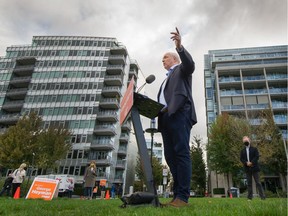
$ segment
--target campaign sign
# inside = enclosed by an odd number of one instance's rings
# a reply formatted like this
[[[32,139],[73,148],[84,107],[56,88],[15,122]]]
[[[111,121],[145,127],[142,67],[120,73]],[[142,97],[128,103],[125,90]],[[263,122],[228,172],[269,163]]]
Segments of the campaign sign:
[[[133,101],[134,83],[134,77],[132,77],[132,78],[125,94],[123,97],[123,98],[120,105],[121,110],[120,113],[120,125],[122,125],[131,109],[133,105]]]
[[[44,178],[35,178],[32,184],[26,197],[26,199],[37,199],[52,200],[52,198],[56,198],[58,196],[58,192],[59,180]]]

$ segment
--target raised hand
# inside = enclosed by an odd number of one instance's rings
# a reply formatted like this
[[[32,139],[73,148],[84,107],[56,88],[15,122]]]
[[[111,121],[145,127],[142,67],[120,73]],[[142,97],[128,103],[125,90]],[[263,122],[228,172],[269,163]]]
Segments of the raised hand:
[[[175,43],[177,49],[180,49],[182,45],[181,44],[181,36],[177,27],[176,28],[176,32],[171,32],[172,36],[171,38]]]

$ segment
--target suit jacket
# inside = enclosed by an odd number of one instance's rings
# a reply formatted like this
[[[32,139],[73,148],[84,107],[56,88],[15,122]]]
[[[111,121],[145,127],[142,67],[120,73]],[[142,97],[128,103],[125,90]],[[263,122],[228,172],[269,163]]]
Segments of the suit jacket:
[[[192,126],[197,123],[197,119],[195,110],[194,103],[192,96],[192,74],[195,69],[195,64],[191,56],[185,48],[181,51],[177,51],[181,60],[181,64],[177,65],[173,70],[167,79],[164,91],[164,96],[167,103],[168,110],[168,114],[171,115],[175,113],[181,109],[186,103],[190,104],[191,108],[191,112],[189,118]],[[161,87],[159,91],[157,97],[159,102],[159,98],[161,91]],[[158,124],[158,126],[162,126]],[[160,129],[162,128],[157,128]]]
[[[251,161],[253,165],[252,167],[248,167],[246,164],[248,160],[247,157],[246,147],[242,149],[240,155],[240,159],[243,165],[246,172],[248,171],[259,172],[260,170],[259,164],[258,163],[259,157],[259,153],[257,148],[250,146],[249,151],[249,155],[250,163]]]

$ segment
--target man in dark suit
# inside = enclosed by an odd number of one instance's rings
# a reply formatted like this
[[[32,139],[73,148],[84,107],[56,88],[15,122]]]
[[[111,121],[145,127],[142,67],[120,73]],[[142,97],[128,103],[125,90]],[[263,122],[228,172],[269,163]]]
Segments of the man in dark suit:
[[[158,129],[161,133],[164,145],[164,155],[173,177],[174,182],[173,187],[173,192],[174,196],[169,205],[177,207],[187,206],[190,193],[190,184],[192,173],[192,164],[190,156],[190,148],[189,144],[191,127],[198,122],[197,121],[192,94],[192,73],[194,72],[195,66],[194,62],[191,56],[181,43],[181,37],[177,28],[176,27],[176,32],[171,32],[172,36],[171,38],[175,43],[177,53],[168,52],[164,55],[162,60],[164,68],[168,71],[168,77],[163,81],[158,94],[158,101],[164,105],[164,107],[158,115]]]
[[[251,142],[249,137],[248,136],[244,136],[242,140],[245,146],[242,150],[240,154],[240,159],[242,163],[243,164],[247,179],[248,193],[248,200],[252,200],[253,196],[252,180],[252,176],[254,178],[259,195],[263,201],[265,198],[264,192],[260,182],[259,173],[260,169],[258,163],[259,157],[259,153],[257,148],[251,146]]]

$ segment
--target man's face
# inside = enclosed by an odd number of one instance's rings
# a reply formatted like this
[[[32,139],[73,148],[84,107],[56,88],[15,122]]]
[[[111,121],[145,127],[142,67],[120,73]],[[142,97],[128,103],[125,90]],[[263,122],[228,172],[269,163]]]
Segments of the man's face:
[[[242,140],[244,145],[248,146],[250,143],[250,141],[249,137],[245,136],[245,138],[244,136]]]
[[[163,65],[166,70],[168,70],[176,63],[175,59],[171,54],[167,53],[163,56],[162,61]]]

